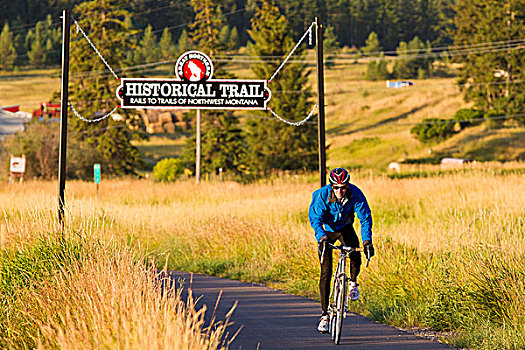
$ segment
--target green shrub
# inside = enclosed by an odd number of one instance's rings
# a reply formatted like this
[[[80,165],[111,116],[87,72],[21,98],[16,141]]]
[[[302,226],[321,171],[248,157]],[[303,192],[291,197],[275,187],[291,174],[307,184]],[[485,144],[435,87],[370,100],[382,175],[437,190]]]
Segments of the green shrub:
[[[430,118],[422,120],[422,122],[415,126],[410,130],[411,134],[415,134],[419,141],[425,143],[430,143],[437,142],[445,140],[451,136],[455,133],[454,128],[454,124],[449,122],[450,120],[434,118]]]
[[[478,125],[482,122],[479,120],[475,120],[483,117],[483,113],[474,109],[470,108],[462,108],[455,112],[454,119],[458,121],[461,127],[461,129],[468,126]]]
[[[389,78],[390,74],[387,67],[387,62],[382,59],[377,61],[372,61],[368,63],[366,74],[366,79],[372,81],[385,80]]]
[[[184,171],[184,167],[180,159],[170,158],[165,158],[160,161],[154,166],[153,171],[155,179],[161,181],[167,181],[171,182],[176,180]]]

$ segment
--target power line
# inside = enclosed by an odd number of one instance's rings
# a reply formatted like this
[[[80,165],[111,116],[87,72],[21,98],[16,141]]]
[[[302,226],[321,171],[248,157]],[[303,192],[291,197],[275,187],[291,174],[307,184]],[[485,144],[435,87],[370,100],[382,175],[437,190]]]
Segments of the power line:
[[[452,119],[448,118],[448,119],[435,118],[435,121],[425,121],[410,123],[398,123],[394,121],[390,121],[373,123],[366,123],[344,122],[328,122],[327,124],[339,126],[353,126],[368,127],[389,125],[396,124],[393,126],[408,126],[425,125],[448,124],[453,124],[460,123],[484,121],[491,120],[503,120],[516,118],[525,116],[525,113],[520,113],[518,114],[508,115],[489,117],[475,118],[462,120]]]

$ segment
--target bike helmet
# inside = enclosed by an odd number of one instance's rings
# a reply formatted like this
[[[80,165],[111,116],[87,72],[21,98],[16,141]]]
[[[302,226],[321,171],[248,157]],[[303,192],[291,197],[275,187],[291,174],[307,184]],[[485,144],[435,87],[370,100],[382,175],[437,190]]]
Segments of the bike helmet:
[[[335,185],[343,185],[348,184],[350,180],[350,176],[348,171],[343,168],[339,167],[334,169],[330,172],[329,178],[330,184]]]

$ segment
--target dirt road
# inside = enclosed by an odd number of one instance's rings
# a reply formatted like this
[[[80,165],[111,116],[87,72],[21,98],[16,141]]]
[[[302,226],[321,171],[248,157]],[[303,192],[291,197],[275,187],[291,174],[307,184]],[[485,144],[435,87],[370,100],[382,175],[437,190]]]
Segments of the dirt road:
[[[216,314],[216,320],[222,320],[237,300],[238,304],[230,320],[233,324],[227,329],[230,337],[240,329],[239,333],[230,345],[230,349],[262,349],[326,349],[330,348],[345,349],[389,350],[394,349],[404,350],[449,349],[446,345],[411,335],[388,326],[375,323],[362,316],[352,314],[344,320],[341,343],[336,346],[331,340],[331,336],[318,333],[316,329],[320,313],[320,305],[311,299],[286,294],[263,286],[213,277],[172,271],[171,274],[174,279],[185,279],[184,290],[191,287],[194,297],[202,296],[196,307],[207,306],[207,316],[210,317],[222,290],[222,294]]]

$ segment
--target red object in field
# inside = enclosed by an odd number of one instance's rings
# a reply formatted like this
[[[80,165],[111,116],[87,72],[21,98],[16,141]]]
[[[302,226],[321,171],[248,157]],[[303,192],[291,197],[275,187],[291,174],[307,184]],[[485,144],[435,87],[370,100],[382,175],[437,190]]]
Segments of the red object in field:
[[[55,118],[59,118],[60,116],[60,108],[61,104],[59,103],[44,102],[40,104],[40,109],[34,110],[32,113],[33,117],[42,117]]]
[[[12,112],[14,113],[19,111],[19,105],[15,105],[11,106],[7,106],[1,107],[2,110],[6,110],[7,111]]]

